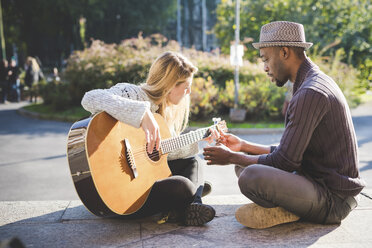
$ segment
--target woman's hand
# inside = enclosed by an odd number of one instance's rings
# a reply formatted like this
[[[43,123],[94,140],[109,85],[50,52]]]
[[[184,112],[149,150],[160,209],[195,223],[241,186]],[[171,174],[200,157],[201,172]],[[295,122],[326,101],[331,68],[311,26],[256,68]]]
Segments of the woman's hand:
[[[238,152],[240,152],[242,147],[242,140],[238,137],[232,134],[223,132],[224,131],[220,131],[220,136],[217,142],[224,145],[233,151]]]
[[[158,150],[159,150],[160,142],[161,138],[159,126],[150,110],[146,110],[146,111],[142,120],[141,125],[141,126],[145,133],[146,137],[147,147],[147,151],[149,154],[153,153],[154,147]]]
[[[203,140],[208,142],[210,144],[214,141],[218,142],[217,141],[219,140],[220,136],[219,132],[215,129],[213,128],[209,128],[210,134],[209,136],[203,139]]]

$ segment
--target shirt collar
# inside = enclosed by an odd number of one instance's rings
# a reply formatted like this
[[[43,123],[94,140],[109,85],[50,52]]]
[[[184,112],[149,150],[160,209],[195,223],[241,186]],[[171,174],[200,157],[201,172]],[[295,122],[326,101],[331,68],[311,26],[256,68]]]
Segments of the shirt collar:
[[[310,71],[317,70],[319,70],[319,67],[313,63],[307,56],[300,66],[298,71],[297,72],[296,80],[295,81],[293,85],[293,94],[298,90],[307,77]]]

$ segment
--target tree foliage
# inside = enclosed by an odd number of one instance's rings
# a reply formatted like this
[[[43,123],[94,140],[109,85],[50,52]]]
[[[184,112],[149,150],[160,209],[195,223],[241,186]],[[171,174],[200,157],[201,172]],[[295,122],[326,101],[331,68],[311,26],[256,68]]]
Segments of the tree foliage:
[[[310,53],[323,56],[329,56],[335,53],[340,47],[345,51],[343,61],[358,67],[372,56],[372,5],[370,0],[278,0],[274,1],[268,0],[246,0],[241,2],[240,15],[240,33],[242,38],[242,42],[246,47],[245,57],[253,61],[257,57],[258,51],[251,46],[251,42],[257,42],[259,38],[260,29],[262,25],[274,21],[286,20],[301,23],[304,25],[307,41],[315,43],[312,49],[311,47]],[[215,33],[220,42],[223,53],[229,53],[230,42],[234,40],[235,8],[234,10],[235,1],[227,0],[222,0],[217,9],[217,23],[215,27]],[[372,70],[364,66],[362,70]]]
[[[35,56],[39,56],[44,63],[49,64],[67,58],[73,50],[84,48],[84,44],[81,40],[80,27],[79,21],[82,17],[86,19],[85,30],[86,43],[90,43],[90,38],[103,40],[108,43],[118,43],[122,40],[129,37],[136,36],[140,30],[146,35],[154,33],[160,32],[166,35],[172,35],[176,31],[169,27],[170,23],[175,22],[176,6],[176,1],[170,0],[157,0],[155,5],[152,0],[107,0],[103,1],[99,0],[34,0],[30,1],[20,0],[1,0],[3,9],[4,34],[6,42],[8,55],[12,55],[13,44],[17,46],[21,55],[26,56],[30,55]]]
[[[72,106],[80,106],[83,95],[89,90],[99,88],[107,88],[119,82],[127,82],[137,84],[145,82],[151,63],[162,53],[166,51],[179,51],[180,47],[178,43],[158,34],[145,37],[140,36],[124,40],[119,44],[107,44],[98,40],[93,41],[91,45],[83,50],[74,52],[70,57],[61,82],[54,81],[40,87],[40,93],[46,103],[52,105],[55,109],[68,108]],[[194,77],[191,94],[191,118],[195,120],[217,115],[227,115],[230,108],[234,107],[235,90],[232,77],[234,69],[229,60],[229,56],[220,55],[184,48],[182,53],[194,63],[199,69]],[[247,119],[276,119],[280,117],[280,111],[284,98],[285,87],[278,87],[270,81],[263,69],[263,63],[252,63],[245,60],[239,71],[240,84],[239,91],[239,106],[247,110]],[[326,63],[316,57],[312,59],[320,66],[322,70],[336,80],[351,105],[358,102],[358,96],[353,90],[358,81],[356,70],[345,64],[340,62],[343,51],[339,49],[335,56],[331,59],[332,63]]]

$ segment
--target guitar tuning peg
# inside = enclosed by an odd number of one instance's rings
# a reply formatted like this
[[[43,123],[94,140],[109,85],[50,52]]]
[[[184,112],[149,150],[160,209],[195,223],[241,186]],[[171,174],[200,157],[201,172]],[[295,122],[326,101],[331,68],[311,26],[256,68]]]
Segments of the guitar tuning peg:
[[[221,118],[212,118],[213,123],[216,124],[221,121]]]

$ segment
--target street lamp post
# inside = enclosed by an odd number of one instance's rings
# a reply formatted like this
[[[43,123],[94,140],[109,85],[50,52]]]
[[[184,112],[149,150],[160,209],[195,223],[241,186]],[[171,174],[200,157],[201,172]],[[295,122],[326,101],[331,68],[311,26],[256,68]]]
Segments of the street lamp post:
[[[177,40],[181,48],[182,46],[182,40],[181,36],[182,32],[181,19],[181,0],[177,0]]]
[[[238,100],[239,80],[239,71],[238,54],[238,50],[240,31],[239,33],[240,27],[240,15],[239,11],[240,7],[240,0],[236,0],[235,16],[236,21],[235,36],[235,48],[234,46],[235,52],[235,74],[234,79],[235,91],[235,95],[234,108],[238,108]]]
[[[6,55],[5,42],[3,26],[2,9],[1,0],[0,3],[0,29],[1,43],[2,55],[3,59],[6,59]]]

